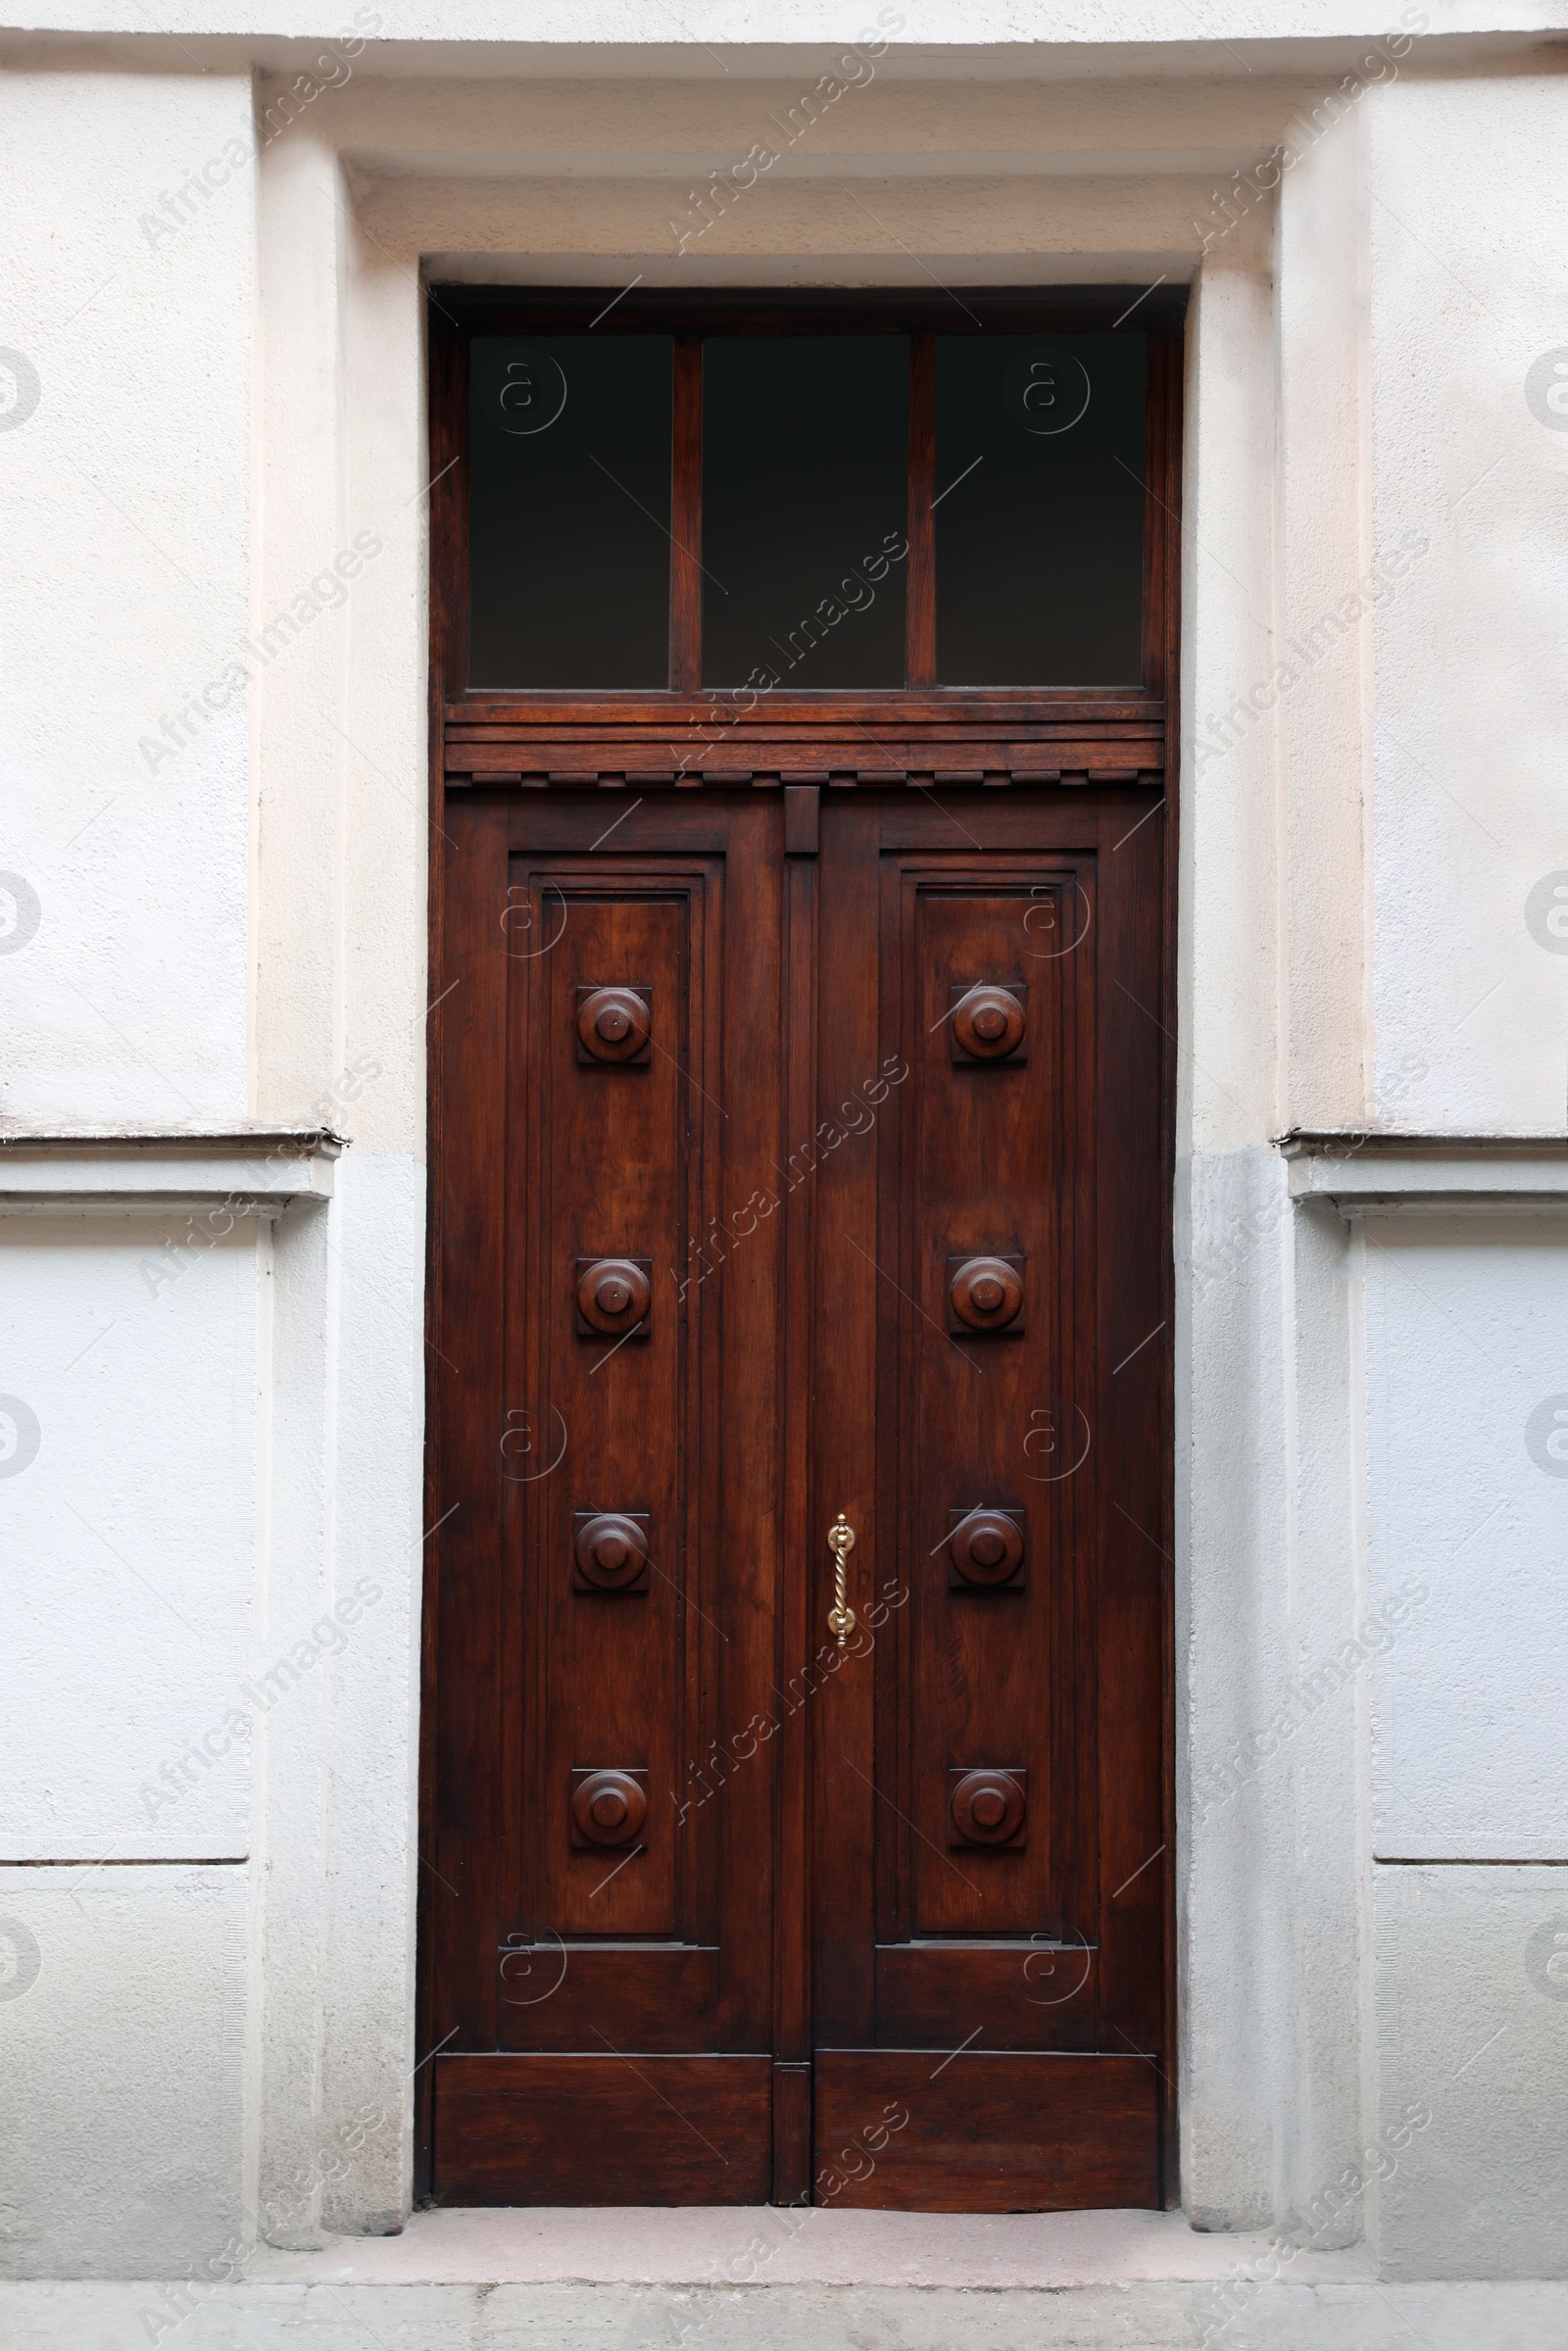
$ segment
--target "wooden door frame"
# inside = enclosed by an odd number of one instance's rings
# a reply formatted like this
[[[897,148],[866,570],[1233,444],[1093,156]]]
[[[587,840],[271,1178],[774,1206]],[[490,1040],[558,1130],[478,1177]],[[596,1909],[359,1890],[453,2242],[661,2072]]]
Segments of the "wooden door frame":
[[[786,720],[740,734],[736,772],[673,773],[648,781],[706,791],[757,788],[746,751],[786,801],[785,906],[800,899],[800,865],[789,854],[791,786],[820,764],[838,786],[915,781],[918,759],[958,768],[980,759],[987,783],[1037,782],[1090,790],[1149,767],[1156,741],[1165,815],[1162,1002],[1149,1010],[1162,1034],[1160,1160],[1170,1243],[1162,1253],[1161,1472],[1162,1820],[1165,1841],[1162,2045],[1167,2063],[1159,2082],[1161,2202],[1178,2204],[1175,1623],[1174,1216],[1180,832],[1179,751],[1181,514],[1186,287],[1008,288],[965,288],[961,312],[989,332],[1104,332],[1134,315],[1152,341],[1145,554],[1145,674],[1160,691],[1111,695],[1092,690],[906,690],[905,695],[789,694]],[[609,771],[569,779],[625,791],[626,742],[603,716],[615,697],[471,693],[453,661],[466,652],[466,510],[463,490],[467,338],[475,331],[581,332],[605,307],[606,289],[462,287],[428,287],[430,524],[428,839],[440,839],[450,793],[550,787],[557,776],[527,770],[527,744],[544,731],[561,741],[561,705],[571,700],[604,739],[584,746]],[[685,294],[648,286],[616,305],[624,323],[665,332],[956,331],[962,319],[925,289],[862,289],[851,292],[710,290]],[[421,1609],[414,2114],[415,2205],[429,2202],[432,2182],[432,1874],[423,1846],[435,1810],[440,1547],[426,1546]],[[439,1385],[441,1317],[439,1224],[444,1159],[445,860],[432,853],[428,869],[428,959],[424,1526],[441,1517]],[[796,1406],[786,1419],[786,1572],[780,1613],[788,1626],[807,1608],[805,1414]],[[775,1954],[775,2069],[808,2074],[810,2057],[790,2021],[806,1988],[781,1932]],[[891,764],[868,769],[862,742],[831,737],[835,710]],[[810,1100],[811,1069],[791,1067],[784,1080],[790,1104]],[[791,998],[806,981],[799,943],[786,948],[785,990]],[[788,1309],[787,1355],[806,1344],[799,1301]],[[798,1762],[781,1755],[781,1775],[799,1771],[801,1817],[806,1801],[804,1739]],[[910,693],[926,706],[911,726]]]

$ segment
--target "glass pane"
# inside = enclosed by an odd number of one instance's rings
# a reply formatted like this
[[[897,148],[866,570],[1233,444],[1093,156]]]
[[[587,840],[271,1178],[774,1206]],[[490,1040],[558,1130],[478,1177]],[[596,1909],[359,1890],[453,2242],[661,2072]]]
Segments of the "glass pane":
[[[908,342],[905,336],[762,336],[708,339],[704,345],[703,679],[707,685],[740,685],[760,667],[778,685],[794,689],[900,687],[904,684]]]
[[[471,349],[469,516],[469,683],[476,687],[584,689],[667,688],[670,555],[671,337],[588,335],[474,339]]]
[[[937,679],[951,685],[1131,686],[1141,682],[1145,340],[1138,335],[1102,333],[1045,337],[937,337],[936,524]]]

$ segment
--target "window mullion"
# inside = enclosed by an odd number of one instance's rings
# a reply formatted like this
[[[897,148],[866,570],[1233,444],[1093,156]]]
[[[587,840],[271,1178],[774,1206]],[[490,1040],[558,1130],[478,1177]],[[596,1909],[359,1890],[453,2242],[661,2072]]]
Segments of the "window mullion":
[[[936,629],[933,504],[935,493],[935,390],[934,334],[924,330],[910,336],[909,473],[908,478],[906,602],[906,684],[911,687],[932,685],[936,677]]]
[[[692,331],[675,335],[672,423],[671,485],[670,684],[675,692],[695,694],[701,687],[702,562],[702,336]]]

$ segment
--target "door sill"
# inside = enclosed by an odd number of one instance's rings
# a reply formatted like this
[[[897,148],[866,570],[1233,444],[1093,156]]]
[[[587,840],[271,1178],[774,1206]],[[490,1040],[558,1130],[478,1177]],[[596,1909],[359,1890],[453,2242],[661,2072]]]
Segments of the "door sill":
[[[1266,2232],[1197,2233],[1181,2213],[1112,2210],[1018,2214],[930,2214],[862,2209],[733,2207],[446,2208],[416,2213],[396,2237],[343,2237],[318,2253],[259,2249],[245,2267],[249,2279],[345,2284],[639,2283],[687,2286],[758,2284],[1055,2289],[1135,2281],[1196,2281],[1233,2278],[1245,2262],[1280,2258]],[[1305,2284],[1372,2276],[1364,2246],[1346,2253],[1300,2253],[1288,2275]]]

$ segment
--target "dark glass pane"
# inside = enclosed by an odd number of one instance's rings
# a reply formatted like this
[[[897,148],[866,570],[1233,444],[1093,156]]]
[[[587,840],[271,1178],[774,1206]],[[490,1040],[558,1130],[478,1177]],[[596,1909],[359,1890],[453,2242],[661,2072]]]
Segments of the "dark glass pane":
[[[759,666],[792,689],[897,687],[904,685],[908,343],[902,335],[710,338],[704,345],[703,679],[709,685],[742,685]]]
[[[471,349],[469,493],[469,683],[476,687],[584,689],[667,688],[670,554],[671,337],[588,335],[474,339]]]
[[[936,530],[937,679],[951,685],[1137,685],[1142,676],[1142,556],[1144,504],[1145,341],[1140,335],[1102,334],[1027,337],[937,337]]]

